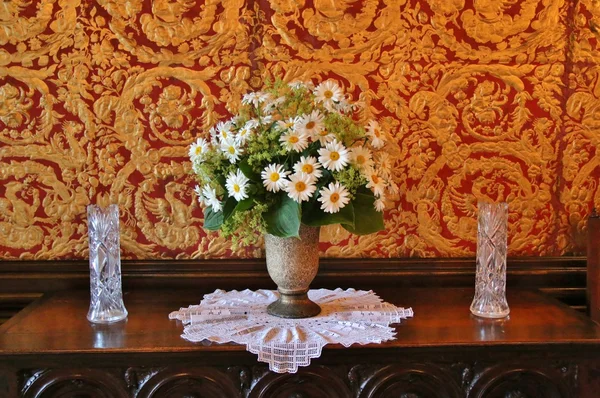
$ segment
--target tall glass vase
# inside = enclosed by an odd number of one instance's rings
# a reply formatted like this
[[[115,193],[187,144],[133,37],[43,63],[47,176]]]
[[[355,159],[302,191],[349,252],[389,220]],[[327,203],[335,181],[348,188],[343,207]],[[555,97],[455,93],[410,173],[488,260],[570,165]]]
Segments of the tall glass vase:
[[[506,271],[507,237],[508,207],[507,203],[499,203],[495,204],[478,202],[478,227],[476,277],[475,294],[470,309],[474,315],[487,318],[501,318],[507,316],[510,311],[506,298]]]
[[[88,220],[89,248],[90,282],[91,299],[87,319],[95,323],[112,323],[125,319],[128,314],[123,302],[121,280],[120,246],[119,223],[119,210],[117,205],[111,205],[105,208],[94,205],[87,206]]]

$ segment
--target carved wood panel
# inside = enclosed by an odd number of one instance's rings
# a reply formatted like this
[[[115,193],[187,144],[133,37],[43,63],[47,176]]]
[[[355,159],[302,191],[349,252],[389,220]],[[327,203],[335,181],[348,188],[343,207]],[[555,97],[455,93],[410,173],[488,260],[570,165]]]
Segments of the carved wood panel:
[[[27,398],[119,398],[123,397],[152,398],[180,397],[193,398],[350,398],[460,398],[566,398],[579,396],[578,365],[573,363],[549,363],[543,360],[529,361],[523,367],[516,362],[502,363],[440,363],[403,361],[390,365],[350,365],[314,366],[300,369],[297,374],[278,374],[268,371],[267,366],[195,367],[172,367],[150,368],[135,367],[119,369],[51,369],[20,372],[22,397]]]

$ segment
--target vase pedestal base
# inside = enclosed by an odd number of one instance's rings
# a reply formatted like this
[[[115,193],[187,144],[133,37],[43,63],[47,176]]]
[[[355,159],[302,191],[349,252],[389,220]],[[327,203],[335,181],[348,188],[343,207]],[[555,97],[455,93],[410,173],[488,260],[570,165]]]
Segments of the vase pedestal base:
[[[317,315],[322,311],[319,305],[315,303],[308,298],[307,291],[300,293],[284,293],[279,289],[279,299],[272,303],[267,308],[267,313],[281,318],[296,319],[313,317]]]

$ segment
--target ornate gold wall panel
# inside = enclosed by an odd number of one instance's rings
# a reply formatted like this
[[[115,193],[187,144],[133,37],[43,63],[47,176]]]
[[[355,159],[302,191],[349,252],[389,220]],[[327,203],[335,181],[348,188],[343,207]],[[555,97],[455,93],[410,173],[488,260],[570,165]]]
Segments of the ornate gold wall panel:
[[[477,200],[502,200],[510,202],[510,255],[559,255],[584,250],[585,219],[593,206],[600,206],[600,7],[596,1],[526,0],[513,1],[419,0],[312,0],[229,0],[215,1],[187,0],[7,0],[0,7],[0,258],[86,258],[87,250],[86,204],[120,204],[123,257],[136,259],[261,256],[260,247],[232,252],[227,241],[201,228],[203,216],[193,197],[186,148],[197,134],[236,110],[243,92],[260,87],[265,78],[308,79],[338,78],[365,106],[363,118],[377,118],[393,139],[389,160],[401,189],[386,215],[387,230],[375,236],[354,237],[339,227],[324,228],[322,250],[324,256],[471,256],[475,249]]]

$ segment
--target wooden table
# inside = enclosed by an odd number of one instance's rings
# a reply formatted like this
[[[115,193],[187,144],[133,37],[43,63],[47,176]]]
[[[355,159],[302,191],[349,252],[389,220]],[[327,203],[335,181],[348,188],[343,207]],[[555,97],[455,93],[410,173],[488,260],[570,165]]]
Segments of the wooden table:
[[[31,305],[0,327],[0,397],[7,397],[254,397],[457,397],[600,397],[600,328],[583,315],[552,299],[535,292],[511,290],[507,296],[512,314],[505,320],[483,320],[470,315],[469,308],[473,293],[471,289],[382,289],[376,292],[385,300],[404,307],[412,306],[416,316],[396,326],[397,339],[383,344],[351,347],[327,346],[322,356],[295,374],[275,374],[238,344],[192,344],[179,337],[184,325],[167,317],[171,311],[200,302],[204,291],[133,291],[125,294],[125,303],[129,313],[127,321],[108,326],[90,324],[86,319],[90,295],[86,292],[64,292],[44,297]]]

